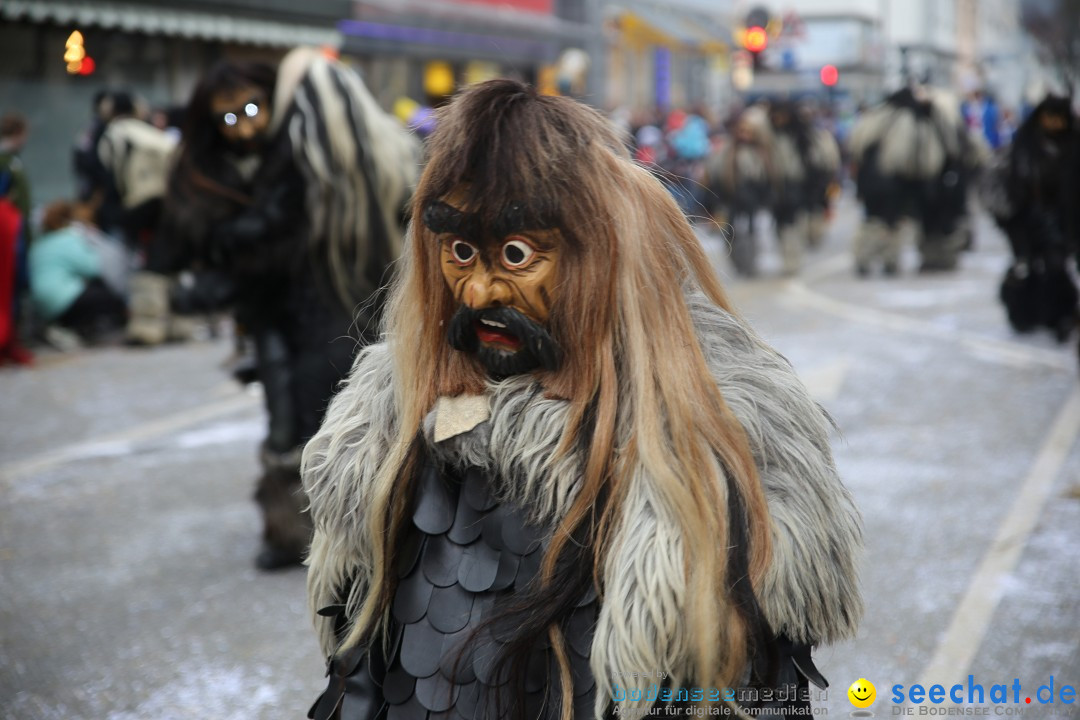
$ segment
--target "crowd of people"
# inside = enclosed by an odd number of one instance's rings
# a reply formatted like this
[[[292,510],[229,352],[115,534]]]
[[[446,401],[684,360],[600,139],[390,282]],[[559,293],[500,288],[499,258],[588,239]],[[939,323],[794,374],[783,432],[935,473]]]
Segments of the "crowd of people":
[[[1037,145],[1048,130],[1033,128],[1031,118],[1044,115],[1041,105],[1019,129],[989,93],[975,92],[963,100],[946,90],[912,84],[859,111],[851,124],[841,123],[814,99],[764,98],[717,121],[704,108],[613,114],[611,119],[625,132],[633,159],[650,168],[665,183],[686,215],[725,236],[735,272],[749,278],[761,273],[762,220],[771,219],[784,275],[798,274],[807,251],[820,245],[844,180],[852,180],[865,216],[851,242],[858,276],[899,274],[906,227],[914,227],[921,273],[956,270],[961,253],[973,245],[970,205],[979,196],[1010,237],[1017,260],[1001,291],[1011,324],[1020,331],[1039,325],[1055,326],[1059,335],[1069,335],[1074,284],[1059,257],[1072,256],[1068,202],[1041,217],[1058,251],[1015,239],[1026,224],[1000,208],[1033,201],[1046,207],[1059,201],[1042,199],[1043,194],[1069,193],[1076,183],[1070,175],[1031,196],[1032,162],[1065,166],[1077,132],[1065,99],[1065,126],[1043,152]],[[162,215],[168,196],[185,190],[169,180],[185,126],[185,107],[150,110],[127,92],[103,91],[94,97],[91,123],[77,141],[73,155],[76,195],[32,214],[27,175],[18,155],[31,131],[24,117],[9,112],[0,130],[0,222],[13,250],[0,258],[0,362],[31,363],[27,339],[65,348],[123,339],[132,344],[151,345],[190,338],[194,325],[184,313],[203,308],[221,284],[200,276],[197,291],[178,294],[176,277],[155,269],[179,244],[155,241],[163,226]],[[399,100],[393,112],[421,140],[434,129],[435,115],[429,107]],[[251,338],[237,339],[237,373],[253,372]],[[87,289],[95,299],[77,305],[94,320],[73,323],[66,307]],[[32,252],[34,234],[62,231],[67,243],[45,242],[50,252]],[[103,286],[126,306],[127,319],[118,333],[116,304],[99,302]],[[79,246],[95,263],[75,263],[54,248]],[[1028,271],[1048,265],[1048,291],[1038,290]],[[240,112],[229,133],[253,120]],[[62,228],[48,226],[62,216],[72,218]],[[283,189],[279,200],[298,201]],[[1056,310],[1031,309],[1039,304],[1056,306]]]
[[[842,184],[850,179],[864,214],[851,242],[855,272],[859,277],[900,275],[902,251],[913,230],[920,274],[955,272],[963,252],[975,246],[972,213],[976,205],[984,208],[1008,236],[1014,259],[1001,283],[1000,294],[1010,325],[1020,333],[1046,326],[1064,341],[1077,325],[1076,273],[1068,266],[1080,252],[1077,212],[1080,205],[1080,131],[1070,98],[1049,95],[1035,107],[1028,107],[1019,126],[1011,109],[1001,109],[991,93],[976,91],[963,98],[948,90],[913,83],[885,97],[880,103],[861,108],[850,124],[839,123],[809,100],[763,99],[731,115],[725,123],[711,123],[703,110],[612,117],[628,131],[634,157],[662,179],[688,217],[706,220],[705,227],[720,227],[730,245],[730,259],[736,273],[750,278],[760,272],[761,221],[771,219],[785,276],[799,273],[806,250],[820,245]]]
[[[984,139],[970,129],[958,98],[942,90],[913,85],[860,112],[841,146],[835,123],[814,100],[763,99],[733,114],[725,124],[710,126],[700,115],[672,111],[662,123],[645,123],[633,130],[636,157],[664,179],[688,216],[703,216],[725,231],[735,272],[748,277],[758,274],[763,234],[759,232],[762,217],[771,218],[785,276],[799,273],[807,250],[820,245],[844,178],[853,178],[867,218],[854,239],[855,271],[862,277],[879,268],[887,277],[900,273],[900,222],[911,219],[919,228],[918,247],[924,272],[955,269],[959,252],[967,243],[967,201],[980,168],[986,164],[990,152]]]
[[[31,365],[34,356],[24,343],[37,340],[63,350],[104,342],[148,346],[190,338],[193,318],[231,312],[239,361],[235,368],[238,379],[261,382],[267,399],[268,433],[258,452],[262,470],[255,493],[264,521],[263,542],[255,561],[260,569],[298,565],[310,541],[311,528],[299,484],[300,450],[318,427],[330,395],[349,368],[357,346],[375,339],[387,269],[402,251],[404,212],[421,162],[419,140],[396,119],[381,110],[355,71],[317,50],[299,48],[277,65],[221,61],[200,81],[184,109],[150,114],[127,92],[101,92],[94,98],[92,120],[73,148],[76,196],[46,204],[35,227],[28,176],[19,156],[31,130],[24,116],[10,112],[0,124],[0,361]]]

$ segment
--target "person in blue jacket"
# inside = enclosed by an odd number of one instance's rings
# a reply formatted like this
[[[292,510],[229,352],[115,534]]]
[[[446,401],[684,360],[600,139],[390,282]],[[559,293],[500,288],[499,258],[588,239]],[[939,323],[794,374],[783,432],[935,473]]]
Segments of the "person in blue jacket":
[[[44,322],[70,328],[86,341],[94,342],[125,325],[127,314],[126,301],[104,282],[101,256],[88,241],[75,220],[76,208],[70,201],[57,201],[46,208],[42,225],[45,233],[35,241],[29,252],[29,266],[33,301]]]

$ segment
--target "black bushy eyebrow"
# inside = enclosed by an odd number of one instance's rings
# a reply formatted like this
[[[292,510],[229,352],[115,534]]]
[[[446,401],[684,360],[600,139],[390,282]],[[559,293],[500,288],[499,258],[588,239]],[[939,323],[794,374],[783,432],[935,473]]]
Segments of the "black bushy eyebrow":
[[[479,214],[461,210],[441,201],[436,200],[428,204],[423,211],[421,218],[425,226],[432,232],[438,234],[453,234],[477,240],[482,236],[482,222]],[[499,238],[529,230],[545,230],[557,227],[557,223],[546,214],[523,203],[515,202],[503,209],[497,216],[490,229],[492,237]]]
[[[556,228],[558,224],[546,213],[536,208],[517,201],[509,205],[500,212],[493,225],[492,231],[495,236],[501,238],[508,235],[529,230],[546,230]]]
[[[463,235],[474,235],[473,231],[479,224],[479,220],[475,214],[462,211],[441,201],[433,201],[427,205],[422,214],[422,220],[425,226],[432,232],[437,234],[448,233]]]

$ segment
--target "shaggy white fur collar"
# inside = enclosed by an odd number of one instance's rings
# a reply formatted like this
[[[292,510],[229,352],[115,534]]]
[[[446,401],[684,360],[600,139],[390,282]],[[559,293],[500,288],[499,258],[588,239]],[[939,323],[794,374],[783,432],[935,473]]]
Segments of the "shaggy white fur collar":
[[[829,446],[830,420],[798,379],[788,362],[768,346],[740,319],[712,305],[700,294],[688,296],[700,343],[726,402],[747,431],[766,493],[773,524],[773,563],[757,595],[772,628],[800,642],[827,643],[854,635],[862,610],[856,567],[862,537],[858,512],[836,473]],[[309,592],[312,610],[344,600],[337,595],[348,578],[355,582],[354,594],[366,592],[372,561],[362,534],[373,478],[395,431],[392,360],[386,345],[366,348],[354,367],[348,382],[332,402],[323,426],[304,452],[304,480],[316,528],[310,559]],[[685,678],[693,629],[684,625],[685,580],[680,562],[684,542],[670,508],[665,508],[644,470],[633,475],[619,531],[602,570],[605,596],[592,647],[591,662],[599,687],[609,687],[613,677],[632,687],[631,673],[667,672],[672,678]],[[501,499],[529,506],[536,521],[550,524],[565,514],[577,491],[580,460],[575,453],[553,461],[567,413],[567,402],[545,398],[536,383],[524,375],[488,386],[489,418],[470,430],[438,443],[433,440],[435,413],[429,414],[423,430],[434,455],[455,467],[482,466],[502,480]],[[334,652],[334,640],[328,620],[315,616],[325,653]],[[598,697],[598,709],[609,699]]]

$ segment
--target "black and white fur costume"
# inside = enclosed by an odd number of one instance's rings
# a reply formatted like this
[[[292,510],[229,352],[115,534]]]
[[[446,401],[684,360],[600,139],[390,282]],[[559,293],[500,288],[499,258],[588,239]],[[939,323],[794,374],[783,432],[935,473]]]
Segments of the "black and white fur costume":
[[[809,215],[812,205],[810,187],[812,178],[809,162],[811,144],[812,128],[799,116],[795,104],[789,101],[775,101],[769,109],[772,133],[771,157],[774,185],[771,210],[775,221],[782,259],[784,274],[795,275],[801,268],[809,234]]]
[[[831,131],[823,127],[811,125],[809,130],[810,140],[806,160],[808,179],[808,199],[809,211],[807,235],[810,248],[819,247],[823,241],[827,226],[827,214],[831,204],[830,192],[833,184],[838,181],[842,162],[839,146]]]
[[[171,271],[194,267],[205,280],[176,304],[196,309],[227,303],[255,347],[258,377],[264,387],[270,428],[260,453],[264,471],[255,495],[264,515],[264,549],[259,562],[264,568],[301,560],[311,533],[299,484],[300,449],[319,427],[330,396],[351,365],[358,343],[373,340],[382,303],[381,288],[388,265],[399,256],[403,240],[402,215],[419,171],[419,143],[379,107],[356,73],[310,48],[290,51],[277,70],[268,143],[257,155],[225,158],[209,181],[177,183],[167,208],[166,230],[171,234],[155,262]],[[226,190],[214,194],[205,189],[209,182]]]
[[[849,141],[849,148],[857,169],[856,178],[859,196],[865,207],[865,220],[855,240],[856,269],[861,274],[868,274],[873,264],[880,262],[886,274],[898,273],[902,242],[898,231],[901,220],[909,217],[919,225],[919,246],[924,270],[953,270],[966,238],[960,223],[966,212],[966,197],[972,173],[979,163],[978,151],[962,119],[958,100],[946,91],[927,87],[901,89],[878,105],[866,111],[856,124]]]
[[[374,479],[396,434],[395,376],[390,348],[383,342],[363,350],[346,385],[333,400],[322,428],[305,449],[303,474],[315,527],[308,581],[309,599],[323,651],[330,657],[330,687],[313,709],[311,717],[349,720],[375,718],[495,717],[483,694],[503,681],[490,665],[491,649],[498,641],[498,628],[456,664],[456,641],[493,606],[522,591],[544,552],[547,531],[567,512],[578,490],[580,454],[575,451],[554,460],[570,404],[547,397],[528,374],[490,383],[484,396],[464,400],[474,417],[447,438],[438,429],[457,402],[441,398],[424,423],[424,459],[412,517],[395,569],[400,579],[390,610],[390,631],[384,639],[334,657],[347,619],[370,587],[373,558],[365,537]],[[837,475],[829,447],[830,419],[810,397],[786,360],[769,347],[743,322],[690,289],[687,300],[703,352],[726,401],[748,435],[772,516],[773,561],[756,595],[772,630],[787,640],[790,651],[780,678],[805,687],[806,677],[822,681],[810,661],[809,646],[852,637],[863,611],[856,575],[861,536],[859,513]],[[600,571],[602,599],[586,593],[564,627],[573,671],[575,717],[611,717],[615,678],[627,692],[648,688],[649,679],[628,677],[632,669],[664,670],[674,686],[687,677],[693,630],[683,622],[686,580],[679,562],[684,544],[704,539],[682,537],[646,470],[633,475],[618,534]],[[551,704],[544,705],[550,650],[538,646],[525,681],[527,718],[551,717]],[[654,704],[646,698],[621,709],[648,713]]]
[[[757,214],[769,206],[773,188],[771,153],[772,135],[765,109],[760,106],[751,106],[740,115],[730,139],[719,151],[708,158],[705,165],[705,180],[713,201],[713,216],[725,218],[731,227],[731,258],[736,271],[743,276],[754,276],[757,271],[757,236],[755,222]]]

